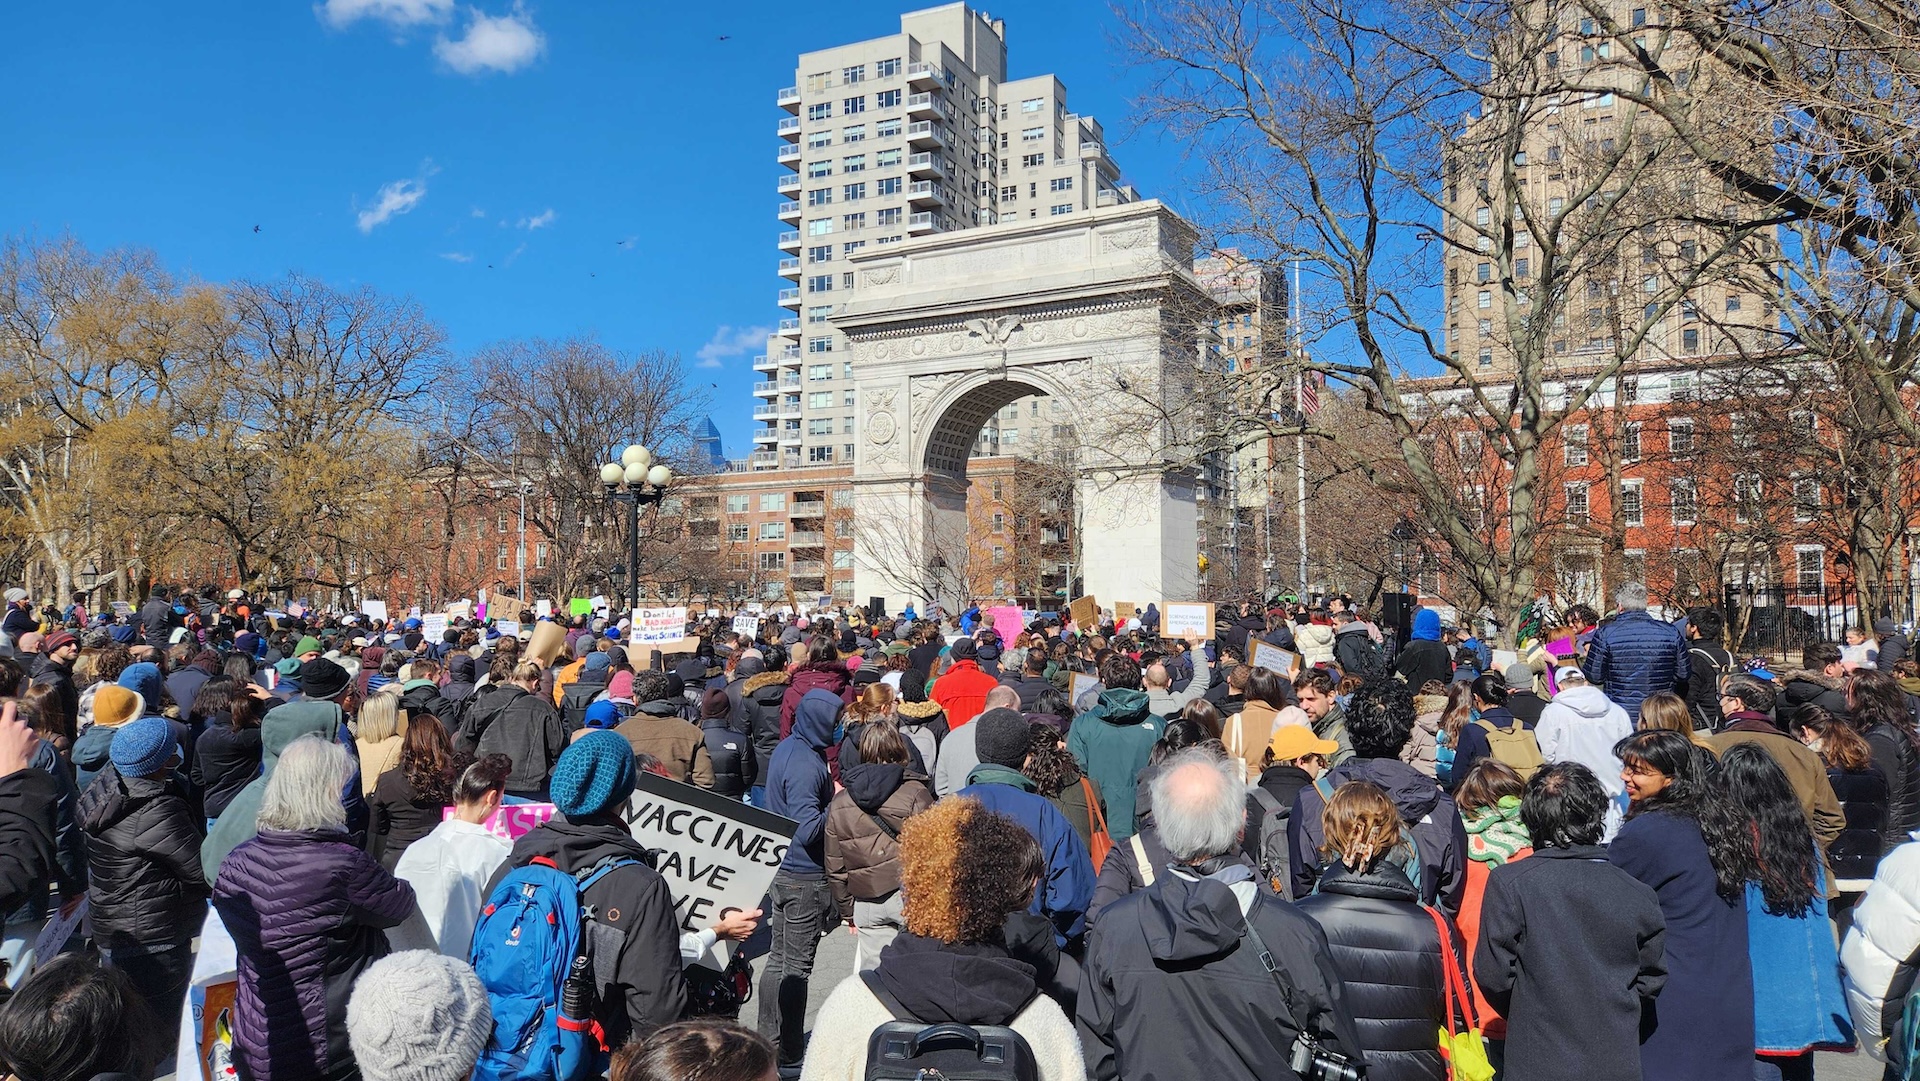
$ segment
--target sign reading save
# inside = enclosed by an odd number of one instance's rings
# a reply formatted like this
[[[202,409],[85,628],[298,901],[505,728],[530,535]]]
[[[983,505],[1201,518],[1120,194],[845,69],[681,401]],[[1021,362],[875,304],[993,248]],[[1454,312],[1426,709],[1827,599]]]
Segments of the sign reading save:
[[[635,840],[656,852],[657,870],[667,881],[674,900],[676,918],[682,932],[705,929],[730,910],[750,910],[760,906],[798,825],[791,820],[655,774],[640,773],[625,816]],[[722,939],[702,961],[712,969],[723,969],[735,944]]]

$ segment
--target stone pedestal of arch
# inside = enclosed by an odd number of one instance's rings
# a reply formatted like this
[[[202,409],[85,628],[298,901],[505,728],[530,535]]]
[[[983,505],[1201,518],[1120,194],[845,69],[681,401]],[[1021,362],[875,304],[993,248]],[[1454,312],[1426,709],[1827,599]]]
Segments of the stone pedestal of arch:
[[[859,294],[833,318],[850,339],[859,415],[854,475],[855,591],[859,602],[883,596],[890,611],[938,600],[953,609],[966,601],[939,563],[966,540],[966,461],[981,427],[997,410],[1022,397],[1040,393],[1067,404],[1059,419],[1075,431],[1080,575],[1087,591],[1102,599],[1184,599],[1197,588],[1197,513],[1189,475],[1160,465],[1168,436],[1153,407],[1193,362],[1195,313],[1203,302],[1191,276],[1192,229],[1155,201],[1067,217],[974,229],[889,246],[853,259]]]

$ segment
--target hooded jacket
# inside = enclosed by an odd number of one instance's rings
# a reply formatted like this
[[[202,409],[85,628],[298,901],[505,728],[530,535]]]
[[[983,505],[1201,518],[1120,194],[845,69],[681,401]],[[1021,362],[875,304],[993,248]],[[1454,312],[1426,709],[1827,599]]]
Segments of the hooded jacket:
[[[983,807],[1009,816],[1020,823],[1038,843],[1048,871],[1029,911],[1047,917],[1055,927],[1057,941],[1063,946],[1083,933],[1095,885],[1095,876],[1090,853],[1069,820],[1052,802],[1038,794],[1031,779],[1005,766],[983,763],[971,772],[968,785],[957,794],[978,800]]]
[[[834,797],[832,777],[825,756],[841,704],[837,697],[822,689],[804,694],[796,711],[793,733],[780,741],[771,759],[767,780],[768,810],[794,820],[797,825],[781,863],[781,872],[811,876],[825,875],[825,829],[828,807]]]
[[[985,698],[998,684],[998,680],[984,671],[977,660],[963,659],[956,662],[937,678],[928,695],[929,699],[938,703],[945,713],[950,727],[957,728],[968,724],[983,711]]]
[[[456,704],[474,692],[476,680],[474,659],[466,653],[455,653],[448,660],[447,668],[449,675],[448,681],[440,690],[441,696],[449,703]]]
[[[653,869],[653,857],[614,815],[606,814],[573,819],[559,813],[519,839],[482,894],[490,897],[505,874],[537,857],[548,857],[564,873],[577,874],[610,857],[640,861],[610,871],[584,893],[583,901],[593,910],[597,981],[594,1019],[604,1028],[606,1044],[617,1047],[678,1019],[688,1002],[678,945],[679,931],[672,895],[665,879]],[[611,934],[618,947],[601,954],[602,934]]]
[[[755,784],[764,785],[772,756],[782,737],[781,706],[791,679],[785,671],[763,673],[749,677],[742,685],[742,706],[759,771]]]
[[[1295,637],[1303,663],[1306,667],[1325,666],[1333,663],[1335,630],[1331,625],[1309,623],[1297,626]]]
[[[215,715],[196,741],[193,751],[192,780],[202,795],[202,808],[207,818],[218,818],[237,794],[259,775],[262,758],[262,733],[257,726],[234,730],[226,713]]]
[[[1367,1081],[1447,1081],[1450,1073],[1439,1052],[1437,1034],[1445,1028],[1445,981],[1441,938],[1432,918],[1418,903],[1418,892],[1399,868],[1384,860],[1371,871],[1359,874],[1336,862],[1322,878],[1318,892],[1295,903],[1325,931],[1336,972],[1346,984],[1347,1001],[1367,1063]],[[1464,972],[1463,948],[1450,924],[1447,944]]]
[[[899,832],[907,818],[932,806],[934,797],[925,774],[911,771],[905,764],[856,763],[845,766],[841,775],[846,787],[833,797],[828,809],[825,838],[825,872],[842,920],[852,922],[854,901],[883,901],[900,889]]]
[[[454,718],[454,704],[443,696],[437,683],[430,679],[414,679],[403,684],[400,707],[411,718],[430,714],[449,727]]]
[[[1307,915],[1257,888],[1247,867],[1232,867],[1204,878],[1172,871],[1158,875],[1153,885],[1121,899],[1106,909],[1089,937],[1077,1007],[1077,1026],[1088,1060],[1088,1077],[1098,1081],[1120,1078],[1205,1078],[1209,1081],[1296,1081],[1288,1065],[1292,1046],[1304,1027],[1332,1048],[1357,1057],[1359,1044],[1345,990],[1335,970],[1325,934]],[[1251,920],[1278,970],[1269,972],[1244,932]]]
[[[1441,622],[1438,612],[1432,609],[1422,608],[1415,613],[1410,640],[1395,659],[1393,669],[1416,692],[1428,681],[1449,682],[1452,675],[1452,663],[1445,646],[1441,644]]]
[[[346,1031],[346,1005],[354,983],[367,967],[390,951],[384,929],[397,926],[416,908],[412,887],[394,878],[339,831],[264,831],[237,847],[224,862],[212,902],[235,944],[238,961],[233,1023],[235,1064],[249,1081],[309,1081],[314,1078],[341,1079],[357,1076]]]
[[[1001,944],[946,944],[908,932],[900,934],[882,953],[873,977],[921,1024],[1003,1025],[1022,1035],[1034,1055],[1040,1081],[1081,1081],[1087,1074],[1071,1021],[1052,1000],[1041,993],[1034,966],[1011,956]],[[804,1081],[865,1081],[870,1034],[893,1017],[858,974],[841,981],[820,1009],[801,1076]]]
[[[1452,799],[1431,779],[1396,759],[1354,759],[1330,771],[1325,778],[1334,791],[1349,780],[1367,780],[1382,788],[1399,810],[1419,852],[1421,901],[1426,904],[1438,904],[1449,913],[1457,913],[1465,886],[1466,833]],[[1322,816],[1326,802],[1317,786],[1310,785],[1300,789],[1290,814],[1290,861],[1294,897],[1304,898],[1312,893],[1321,872],[1320,854],[1323,847]]]
[[[517,795],[536,795],[544,799],[552,770],[567,745],[567,736],[557,710],[544,696],[531,693],[513,683],[488,692],[486,700],[476,703],[473,713],[485,711],[489,718],[473,752],[477,758],[490,753],[505,753],[514,763],[507,781],[507,791]]]
[[[1116,844],[1131,836],[1136,829],[1135,780],[1140,770],[1147,765],[1153,745],[1165,731],[1165,719],[1151,713],[1147,694],[1142,691],[1122,688],[1102,691],[1097,706],[1075,719],[1068,738],[1068,746],[1084,773],[1093,779],[1106,798],[1109,831]]]
[[[216,885],[223,861],[229,853],[257,833],[256,820],[268,781],[272,775],[280,755],[294,740],[308,734],[336,741],[344,724],[344,716],[339,707],[331,701],[304,700],[279,706],[268,713],[261,724],[262,754],[261,774],[235,796],[213,826],[201,847],[201,868],[208,882]],[[357,798],[361,789],[358,775],[349,781],[349,791]]]
[[[702,718],[699,723],[712,775],[712,789],[716,794],[738,798],[757,782],[759,765],[754,746],[747,733],[747,724],[744,718],[736,720],[731,716]]]
[[[1370,679],[1387,673],[1384,653],[1369,632],[1367,624],[1355,621],[1335,629],[1334,660],[1344,675],[1356,675]],[[1373,670],[1377,664],[1378,671]]]
[[[1590,638],[1582,666],[1589,680],[1630,715],[1637,718],[1640,703],[1652,694],[1684,691],[1690,671],[1686,644],[1677,628],[1642,611],[1628,610],[1616,615]]]
[[[1851,717],[1851,708],[1848,704],[1843,679],[1828,676],[1819,671],[1800,669],[1784,673],[1781,679],[1781,694],[1777,712],[1782,722],[1790,724],[1800,708],[1807,705],[1816,705],[1838,718]]]
[[[814,661],[801,665],[789,671],[789,684],[782,697],[780,737],[784,739],[790,734],[794,725],[797,707],[802,697],[812,690],[821,690],[836,697],[842,705],[851,704],[855,697],[848,670],[842,660],[831,661]]]
[[[1616,744],[1633,733],[1633,723],[1626,710],[1609,699],[1599,688],[1589,684],[1574,683],[1562,687],[1547,704],[1534,731],[1544,763],[1575,762],[1584,765],[1595,774],[1610,798],[1617,798],[1625,792],[1620,760],[1612,752]]]
[[[1890,851],[1920,826],[1920,750],[1916,750],[1912,732],[1884,722],[1875,724],[1864,733],[1872,753],[1875,767],[1887,782],[1887,811],[1882,831],[1884,850]]]
[[[201,835],[187,801],[172,790],[166,778],[126,778],[110,767],[80,797],[78,820],[88,839],[89,889],[93,932],[104,946],[186,944],[203,918],[208,886],[199,866]]]

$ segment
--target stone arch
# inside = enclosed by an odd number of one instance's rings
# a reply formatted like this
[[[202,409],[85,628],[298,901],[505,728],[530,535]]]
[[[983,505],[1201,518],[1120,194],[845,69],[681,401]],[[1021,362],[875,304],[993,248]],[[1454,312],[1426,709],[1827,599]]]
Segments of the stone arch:
[[[1038,395],[1060,400],[1072,400],[1054,381],[1033,370],[996,376],[983,373],[972,374],[947,389],[934,401],[927,414],[920,446],[915,448],[914,459],[930,474],[963,482],[974,443],[985,424],[996,412],[1021,398]]]

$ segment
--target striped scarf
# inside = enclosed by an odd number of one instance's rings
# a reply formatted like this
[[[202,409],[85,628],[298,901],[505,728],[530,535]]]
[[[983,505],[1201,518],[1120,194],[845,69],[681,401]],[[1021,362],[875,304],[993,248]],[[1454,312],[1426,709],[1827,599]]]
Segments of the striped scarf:
[[[1464,822],[1468,838],[1467,857],[1496,867],[1505,864],[1520,850],[1531,846],[1530,836],[1519,818],[1520,798],[1506,795],[1500,799],[1495,806],[1481,809],[1475,817]]]

